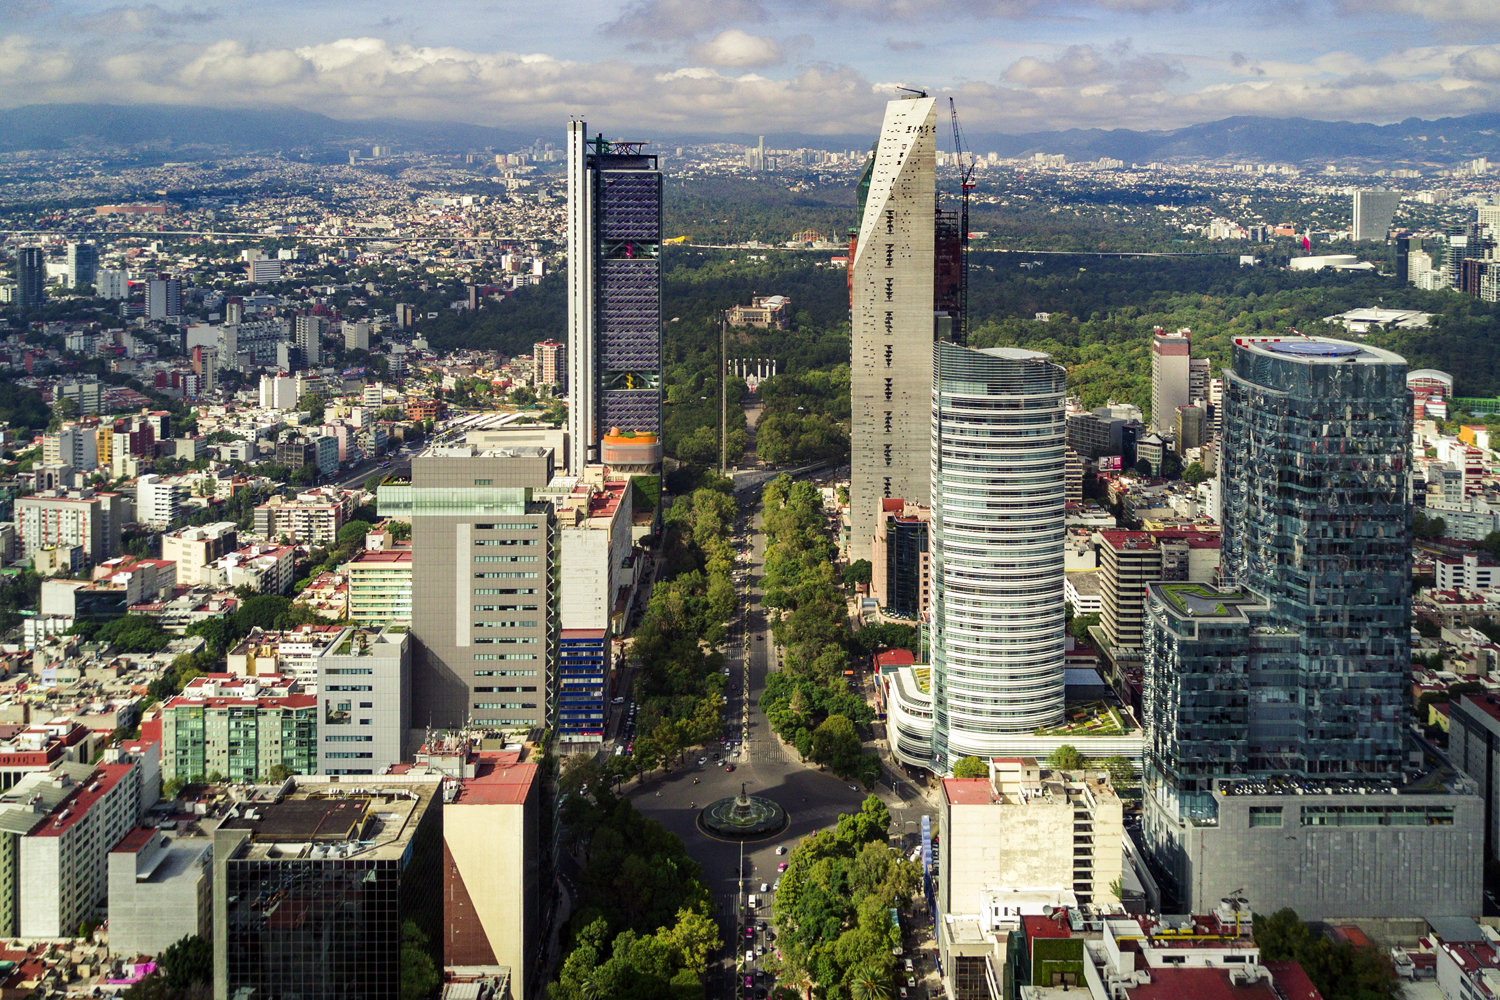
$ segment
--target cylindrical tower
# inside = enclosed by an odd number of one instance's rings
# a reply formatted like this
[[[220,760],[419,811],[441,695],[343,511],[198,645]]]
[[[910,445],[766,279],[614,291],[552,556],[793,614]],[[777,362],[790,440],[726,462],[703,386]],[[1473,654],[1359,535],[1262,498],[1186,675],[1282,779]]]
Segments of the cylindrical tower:
[[[942,773],[964,755],[990,756],[999,751],[998,738],[1057,723],[1064,714],[1065,611],[1064,598],[1066,372],[1045,353],[1017,348],[972,349],[938,341],[934,346],[931,541],[934,589],[932,634],[933,766]]]

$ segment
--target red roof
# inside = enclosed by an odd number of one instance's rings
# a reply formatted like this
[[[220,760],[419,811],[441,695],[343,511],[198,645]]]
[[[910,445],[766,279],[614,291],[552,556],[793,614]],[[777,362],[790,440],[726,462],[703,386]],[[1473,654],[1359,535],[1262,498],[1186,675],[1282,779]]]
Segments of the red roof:
[[[1252,986],[1230,986],[1228,969],[1218,968],[1186,967],[1181,968],[1159,967],[1150,969],[1152,982],[1129,989],[1130,1000],[1280,1000],[1272,986],[1264,980],[1258,981]]]
[[[1262,962],[1272,973],[1276,986],[1285,1000],[1322,1000],[1322,996],[1300,964],[1296,961]]]
[[[1462,703],[1480,712],[1487,714],[1496,720],[1500,722],[1500,700],[1492,695],[1461,695]]]
[[[601,629],[562,629],[560,632],[560,638],[565,639],[599,639],[605,637],[607,630]]]
[[[144,827],[137,827],[128,833],[111,849],[111,853],[123,853],[136,854],[149,843],[153,835],[157,832],[154,828]]]
[[[42,837],[60,836],[78,822],[94,805],[108,794],[127,775],[136,767],[135,763],[102,765],[71,794],[54,808],[43,824],[32,832],[31,836]]]
[[[1046,916],[1023,916],[1022,921],[1026,936],[1030,940],[1041,938],[1068,938],[1072,936],[1071,927],[1067,924]]]
[[[952,805],[989,805],[992,801],[992,789],[988,778],[961,779],[957,778],[944,778],[942,782],[947,801]]]
[[[914,656],[910,650],[903,648],[884,651],[875,655],[874,660],[876,668],[882,668],[888,666],[899,666],[912,665],[916,662]]]
[[[521,753],[514,751],[482,751],[478,757],[475,777],[460,780],[458,796],[448,805],[523,805],[535,781],[538,765],[520,762]]]

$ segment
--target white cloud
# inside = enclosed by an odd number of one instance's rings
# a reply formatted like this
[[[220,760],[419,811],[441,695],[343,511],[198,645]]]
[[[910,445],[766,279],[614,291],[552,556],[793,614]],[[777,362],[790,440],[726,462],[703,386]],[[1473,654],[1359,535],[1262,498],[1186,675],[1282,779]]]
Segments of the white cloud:
[[[759,0],[633,0],[618,19],[605,27],[606,33],[640,38],[655,42],[667,39],[692,38],[717,28],[736,23],[765,21],[769,15]]]
[[[736,28],[722,31],[712,39],[691,49],[690,54],[693,59],[710,66],[721,67],[761,67],[779,64],[785,60],[780,47],[774,39],[753,35]]]
[[[1500,4],[1492,0],[1440,0],[1436,3],[1429,0],[1338,0],[1338,9],[1345,15],[1362,17],[1377,16],[1383,14],[1408,15],[1439,23],[1481,25],[1500,25]]]

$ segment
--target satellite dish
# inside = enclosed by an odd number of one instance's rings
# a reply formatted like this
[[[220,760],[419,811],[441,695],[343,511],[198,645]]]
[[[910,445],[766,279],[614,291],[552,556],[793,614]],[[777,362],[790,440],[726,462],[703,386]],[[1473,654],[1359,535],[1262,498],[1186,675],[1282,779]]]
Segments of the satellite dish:
[[[1050,917],[1054,911],[1054,907],[1049,904],[1044,904],[1041,909],[1044,916]]]

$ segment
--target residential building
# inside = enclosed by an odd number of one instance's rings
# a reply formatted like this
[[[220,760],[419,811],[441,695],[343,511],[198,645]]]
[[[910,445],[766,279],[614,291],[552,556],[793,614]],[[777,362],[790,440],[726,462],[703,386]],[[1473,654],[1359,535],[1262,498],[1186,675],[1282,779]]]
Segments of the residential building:
[[[598,136],[590,140],[584,121],[571,121],[568,128],[568,194],[569,332],[567,352],[571,452],[568,473],[578,476],[586,465],[602,462],[602,437],[623,431],[649,436],[661,434],[663,381],[660,253],[661,235],[662,178],[655,155],[642,152],[643,143],[611,143]],[[660,461],[659,440],[653,447],[653,465]]]
[[[1152,387],[1151,410],[1151,429],[1161,436],[1171,435],[1177,407],[1192,403],[1189,393],[1190,361],[1190,331],[1186,328],[1170,333],[1158,326],[1153,333],[1151,363]]]
[[[1462,588],[1473,590],[1489,590],[1500,589],[1500,565],[1486,553],[1466,553],[1461,556],[1439,556],[1434,558],[1435,580],[1437,589],[1450,591]]]
[[[1065,371],[1044,353],[1018,348],[973,349],[939,341],[933,347],[931,495],[933,499],[930,530],[934,591],[932,620],[933,768],[946,773],[954,761],[967,755],[991,756],[1001,736],[1055,724],[1063,715],[1066,625],[1064,612],[1065,468]]]
[[[137,487],[137,517],[141,522],[158,528],[169,527],[181,517],[182,487],[163,481],[159,475],[147,474],[139,477]]]
[[[377,492],[380,516],[411,520],[413,569],[412,628],[417,644],[412,717],[423,725],[457,729],[470,724],[514,731],[552,725],[555,717],[551,675],[556,646],[554,520],[549,504],[532,500],[532,493],[552,481],[553,452],[536,447],[484,452],[474,448],[435,446],[412,460],[410,485],[385,484]],[[515,692],[476,691],[495,687],[496,672],[523,678]]]
[[[108,914],[111,952],[122,957],[157,956],[186,936],[196,935],[211,941],[212,902],[211,897],[211,837],[181,837],[154,827],[135,827],[110,849],[108,857]]]
[[[64,399],[71,400],[77,408],[77,413],[83,415],[100,413],[103,394],[100,383],[94,379],[77,379],[60,382],[57,387],[56,395]]]
[[[210,575],[209,570],[213,563],[238,548],[237,527],[234,522],[217,522],[208,525],[185,528],[162,535],[162,558],[176,563],[176,576],[179,583],[189,586],[206,584]]]
[[[201,572],[204,584],[211,587],[231,590],[246,585],[258,593],[284,595],[294,581],[296,547],[256,544],[228,553]]]
[[[98,452],[98,430],[93,427],[81,426],[75,423],[66,423],[56,431],[43,435],[43,450],[42,465],[63,465],[80,472],[89,473],[95,470],[100,464]]]
[[[1487,691],[1460,696],[1449,703],[1448,752],[1453,763],[1476,782],[1479,797],[1483,804],[1483,834],[1484,858],[1491,861],[1500,859],[1500,699]]]
[[[355,555],[341,570],[348,576],[349,619],[364,625],[410,624],[412,619],[413,553],[409,547],[390,551],[363,551]]]
[[[749,306],[736,305],[725,311],[725,320],[731,326],[748,326],[761,328],[790,329],[791,323],[791,302],[787,296],[773,295],[771,296],[753,296]]]
[[[967,954],[959,933],[966,917],[983,929],[1082,905],[1107,906],[1118,903],[1112,885],[1121,879],[1124,861],[1123,806],[1106,772],[1048,770],[1032,758],[991,759],[988,777],[968,779],[943,778],[938,827],[943,862],[935,867],[939,959],[949,994],[988,997],[991,993],[968,993],[963,987],[985,980],[985,959]]]
[[[1291,905],[1304,917],[1393,917],[1401,914],[1478,915],[1483,854],[1483,802],[1472,779],[1444,769],[1412,777],[1404,737],[1410,645],[1411,558],[1406,476],[1410,461],[1411,407],[1404,359],[1382,348],[1321,338],[1240,339],[1225,375],[1222,465],[1224,590],[1200,584],[1154,584],[1149,587],[1143,700],[1147,742],[1144,836],[1182,910],[1242,890],[1268,911]],[[1359,451],[1325,447],[1328,441],[1360,441]]]
[[[1386,241],[1393,218],[1401,199],[1400,191],[1377,189],[1353,191],[1352,200],[1352,223],[1351,236],[1354,241]]]
[[[259,402],[262,409],[293,410],[297,408],[298,400],[296,394],[295,380],[291,375],[284,373],[262,375],[259,384]]]
[[[274,495],[265,503],[255,507],[253,513],[253,527],[256,534],[269,538],[284,537],[292,542],[331,545],[353,511],[358,494],[329,487],[305,491],[292,498]],[[318,439],[337,442],[333,437]]]
[[[888,102],[876,151],[861,181],[860,226],[849,264],[852,315],[850,537],[862,540],[874,537],[882,499],[901,498],[923,507],[932,505],[930,466],[936,250],[935,205],[936,106],[934,98],[913,96]]]
[[[1220,538],[1216,533],[1177,529],[1153,532],[1145,531],[1107,530],[1095,533],[1092,540],[1098,555],[1098,581],[1101,609],[1100,627],[1109,649],[1121,647],[1134,653],[1142,646],[1147,586],[1156,581],[1214,581],[1218,569]]]
[[[76,780],[68,769],[44,779],[69,792],[42,817],[32,813],[32,821],[39,819],[24,836],[18,837],[16,865],[19,876],[19,936],[44,939],[73,938],[83,920],[101,917],[108,892],[108,852],[139,821],[143,811],[142,769],[139,760],[127,757],[90,768],[90,774]],[[12,790],[12,794],[25,787],[25,781]]]
[[[533,354],[539,383],[556,387],[559,391],[567,391],[567,345],[550,339],[533,345]]]
[[[898,498],[881,500],[881,517],[877,520],[876,533],[871,548],[871,594],[885,614],[914,620],[925,617],[931,608],[932,584],[932,567],[929,542],[931,510]]]
[[[145,313],[148,320],[165,321],[182,315],[182,288],[180,279],[163,277],[150,278],[146,283],[146,292]]]
[[[90,489],[45,491],[15,500],[16,527],[21,559],[30,558],[42,549],[79,547],[83,563],[91,565],[112,557],[120,551],[121,530],[124,524],[135,520],[132,503],[120,494],[96,492]]]
[[[221,367],[244,371],[276,365],[278,345],[288,341],[291,335],[290,324],[285,318],[252,322],[226,323],[218,329],[218,337],[215,345]]]
[[[403,742],[411,725],[412,646],[410,632],[403,626],[349,630],[315,659],[318,696],[322,710],[319,726],[318,772],[327,775],[382,775],[403,760]]]
[[[298,778],[292,793],[246,803],[214,831],[213,888],[214,999],[226,1000],[251,994],[325,1000],[356,996],[371,1000],[398,1000],[402,993],[402,926],[409,920],[431,941],[441,940],[443,907],[437,891],[443,869],[439,782],[433,778],[403,781],[385,777],[378,788],[348,795],[343,785]]]
[[[98,249],[96,244],[91,242],[73,242],[68,244],[66,261],[67,267],[67,282],[70,287],[75,289],[95,287],[98,267]]]
[[[443,823],[443,890],[444,910],[443,963],[446,968],[509,967],[514,997],[527,997],[539,984],[541,971],[534,959],[543,929],[540,857],[547,847],[537,765],[527,761],[525,746],[483,751],[467,744],[457,747],[425,747],[417,756],[418,765],[458,756],[462,771],[444,784]]]
[[[130,295],[130,283],[128,279],[128,273],[123,270],[98,268],[95,273],[95,295],[100,298],[115,300],[128,299]]]
[[[322,338],[330,322],[324,317],[316,315],[302,315],[295,318],[295,342],[301,356],[300,360],[304,366],[315,367],[322,363]]]
[[[315,774],[319,758],[318,695],[303,693],[295,680],[277,675],[245,676],[216,672],[194,679],[179,693],[161,705],[162,742],[161,773],[163,782],[200,780],[217,773],[232,783],[266,781],[272,767],[281,764],[294,774]]]
[[[370,351],[370,345],[371,327],[369,323],[344,321],[342,327],[345,349],[351,351],[355,350]]]

